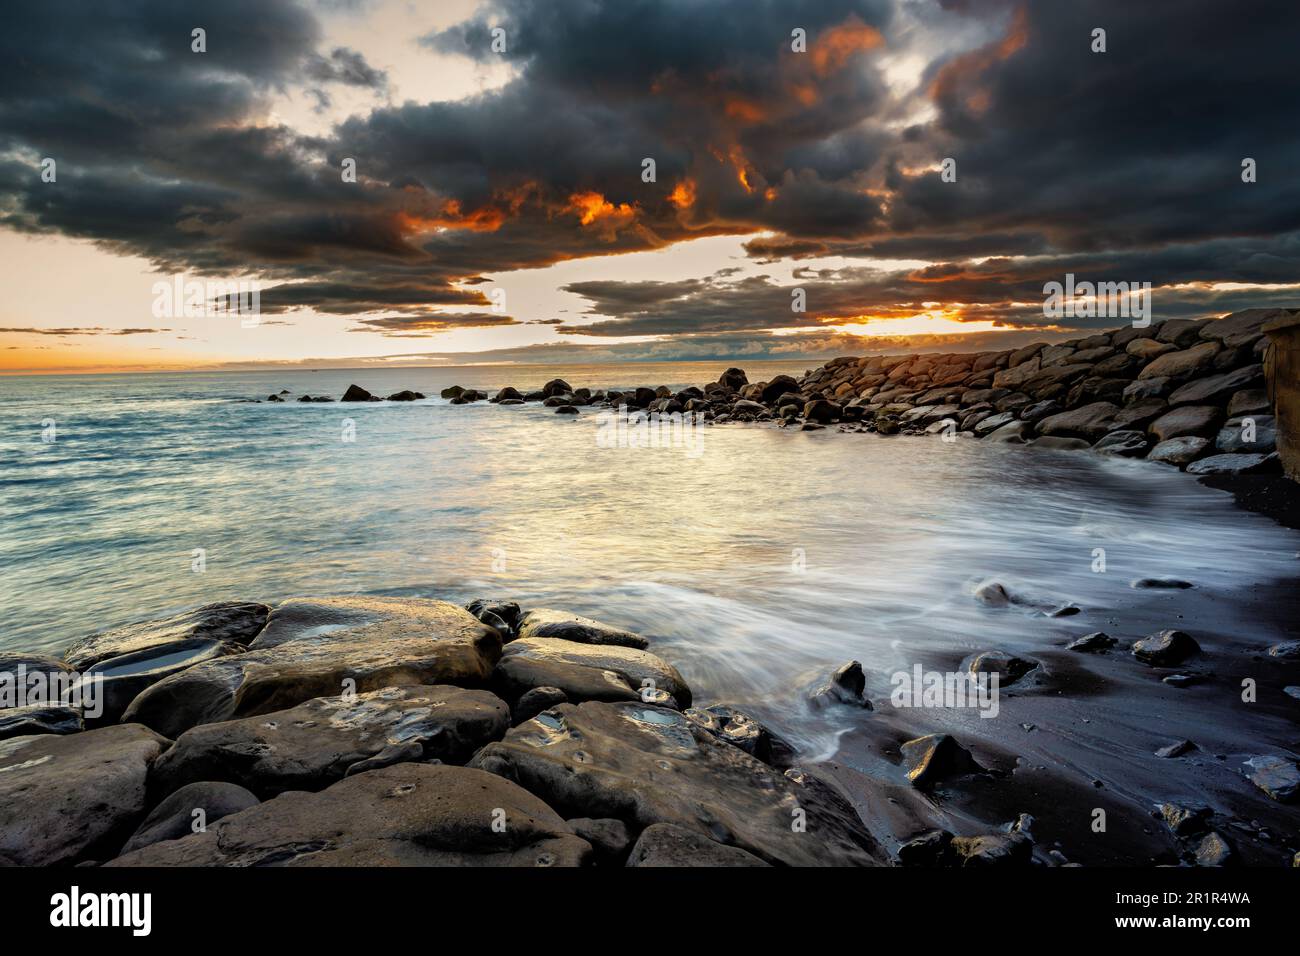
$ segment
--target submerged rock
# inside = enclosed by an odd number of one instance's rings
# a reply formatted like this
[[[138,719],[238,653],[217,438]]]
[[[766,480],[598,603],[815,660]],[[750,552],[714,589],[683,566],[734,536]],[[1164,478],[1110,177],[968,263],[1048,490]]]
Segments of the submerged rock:
[[[524,614],[517,633],[520,638],[555,638],[592,645],[615,645],[644,650],[649,642],[641,635],[587,618],[561,611],[545,608],[535,608]]]
[[[0,855],[22,866],[55,866],[111,857],[138,826],[146,811],[146,776],[149,767],[170,742],[138,724],[112,726],[65,736],[51,734],[14,738],[0,744]]]
[[[904,742],[900,748],[903,758],[907,778],[915,788],[924,789],[931,787],[943,779],[983,770],[970,753],[948,734],[932,734]]]
[[[1076,639],[1067,646],[1067,650],[1089,653],[1103,652],[1117,645],[1117,640],[1101,631],[1088,634]]]
[[[1195,586],[1190,582],[1180,579],[1168,578],[1141,578],[1131,582],[1130,587],[1137,589],[1161,589],[1168,590],[1189,589]]]
[[[260,603],[223,602],[206,605],[165,619],[141,622],[95,634],[75,642],[62,655],[71,668],[83,672],[102,661],[122,655],[150,650],[188,640],[204,639],[214,641],[225,641],[246,645],[255,639],[267,623],[270,607]]]
[[[166,794],[198,781],[226,781],[242,785],[265,799],[290,790],[318,791],[343,778],[352,766],[402,744],[400,759],[437,759],[450,763],[463,763],[482,745],[501,738],[510,724],[506,703],[487,691],[438,685],[388,688],[354,696],[313,699],[289,709],[243,719],[202,725],[184,732],[150,770],[150,792]]]
[[[1171,629],[1166,629],[1135,642],[1132,648],[1132,655],[1140,661],[1152,666],[1167,666],[1179,663],[1200,651],[1199,644],[1184,632]]]
[[[313,698],[335,696],[349,689],[361,694],[391,686],[440,683],[483,687],[500,655],[501,635],[458,606],[445,602],[414,599],[346,597],[329,599],[293,599],[277,606],[263,631],[245,654],[206,661],[149,686],[128,708],[122,719],[143,723],[174,739],[192,726],[283,710]]]
[[[873,705],[864,697],[865,683],[865,676],[860,662],[854,660],[843,664],[831,674],[829,680],[814,690],[809,697],[814,706],[830,703],[839,703],[871,710]]]
[[[652,825],[643,830],[630,854],[626,866],[633,867],[764,867],[771,865],[740,848],[715,842],[696,830],[666,823]]]
[[[108,866],[578,866],[590,861],[592,850],[545,802],[499,776],[464,767],[406,763],[352,776],[319,793],[291,792],[223,819],[203,833],[155,844],[113,860]]]
[[[123,854],[163,841],[181,838],[196,832],[197,824],[207,827],[225,817],[257,805],[260,801],[254,794],[244,788],[231,783],[204,781],[187,785],[169,796],[154,808],[123,848]]]
[[[619,818],[640,829],[664,822],[685,827],[721,843],[740,848],[768,862],[795,865],[865,865],[882,860],[879,849],[848,804],[830,799],[822,788],[799,784],[736,747],[721,741],[682,714],[637,703],[591,703],[561,705],[508,732],[503,741],[487,745],[470,764],[517,781],[558,808],[576,815]]]

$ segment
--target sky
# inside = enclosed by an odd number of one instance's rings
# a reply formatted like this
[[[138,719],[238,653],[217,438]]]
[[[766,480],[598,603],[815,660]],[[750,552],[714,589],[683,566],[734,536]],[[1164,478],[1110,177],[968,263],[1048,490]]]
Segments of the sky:
[[[1219,315],[1251,306],[1300,306],[1300,76],[1293,65],[1300,4],[1195,0],[456,0],[446,2],[242,0],[178,4],[168,0],[48,1],[10,9],[0,41],[0,372],[819,357],[876,351],[1000,349],[1120,325],[1115,317],[1046,318],[1043,284],[1055,280],[1150,282],[1153,318]],[[258,289],[256,317],[221,310],[223,288]]]

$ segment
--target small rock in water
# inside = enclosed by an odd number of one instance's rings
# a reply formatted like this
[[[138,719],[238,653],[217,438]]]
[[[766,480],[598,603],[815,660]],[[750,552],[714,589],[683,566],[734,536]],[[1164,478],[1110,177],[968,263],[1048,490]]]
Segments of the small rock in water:
[[[811,696],[811,700],[814,705],[837,702],[871,710],[873,705],[864,697],[865,677],[861,665],[858,661],[849,661],[838,668],[831,676],[828,682],[816,689]]]
[[[556,407],[555,414],[566,415],[579,415],[579,410],[572,405],[565,404]]]
[[[1142,578],[1132,581],[1130,587],[1136,589],[1188,589],[1193,587],[1192,583],[1184,580],[1171,578]]]
[[[1271,798],[1279,802],[1291,802],[1300,792],[1300,772],[1294,762],[1278,756],[1268,755],[1260,755],[1247,760],[1246,765],[1251,769],[1248,777],[1252,783]]]
[[[1067,649],[1078,652],[1094,653],[1103,652],[1116,645],[1117,640],[1102,632],[1094,632],[1079,638],[1067,645]]]
[[[983,673],[995,672],[999,674],[999,682],[1003,685],[1012,684],[1031,671],[1039,667],[1038,662],[1018,657],[1002,650],[992,650],[980,654],[971,661],[968,668],[971,674],[977,676]]]
[[[1182,740],[1158,749],[1154,754],[1160,758],[1175,758],[1197,749],[1195,744],[1189,740]]]
[[[1066,604],[1048,612],[1047,616],[1054,618],[1067,617],[1076,615],[1082,612],[1078,605]]]
[[[1013,603],[1011,596],[1003,585],[997,582],[989,582],[979,587],[974,593],[975,599],[981,603],[991,607],[1002,607]]]
[[[1233,857],[1233,850],[1226,840],[1218,833],[1212,831],[1200,841],[1195,853],[1196,862],[1198,866],[1224,866],[1231,862]]]
[[[949,777],[983,770],[970,753],[948,734],[933,734],[905,742],[900,748],[907,768],[907,777],[913,786],[920,789],[929,787],[940,780]]]
[[[352,383],[345,392],[341,400],[344,402],[367,402],[377,400],[377,398],[366,390]]]
[[[1179,663],[1200,651],[1199,644],[1184,632],[1171,629],[1166,629],[1137,641],[1132,648],[1133,656],[1142,662],[1154,666],[1167,666]]]

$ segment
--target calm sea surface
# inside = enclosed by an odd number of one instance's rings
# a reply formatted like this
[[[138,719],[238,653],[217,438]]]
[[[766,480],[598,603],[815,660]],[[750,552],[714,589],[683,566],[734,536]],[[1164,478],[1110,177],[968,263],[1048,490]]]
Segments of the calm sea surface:
[[[807,744],[829,743],[797,706],[807,681],[848,658],[887,673],[927,647],[1032,649],[1101,627],[1134,599],[1133,578],[1171,575],[1196,582],[1198,595],[1230,605],[1247,588],[1296,574],[1300,535],[1234,508],[1229,497],[1157,465],[975,442],[726,426],[706,427],[695,449],[600,447],[595,409],[570,419],[538,406],[450,405],[437,397],[411,404],[298,404],[300,393],[340,396],[351,381],[382,395],[409,387],[434,396],[446,385],[531,388],[554,376],[592,387],[702,384],[723,370],[720,363],[632,365],[300,371],[0,378],[0,648],[55,652],[87,632],[218,600],[357,593],[428,596],[462,602],[483,594],[569,609],[646,633],[659,653],[679,665],[704,703],[729,698],[773,715],[785,731]],[[992,578],[1046,606],[1074,601],[1085,613],[1053,620],[1027,610],[995,613],[971,600],[971,589]],[[1267,619],[1243,615],[1235,635],[1262,645],[1277,636]],[[804,370],[803,364],[748,363],[751,380]],[[1126,627],[1173,626],[1146,605]],[[288,388],[286,404],[248,402]],[[1094,572],[1098,547],[1105,550],[1106,573]],[[205,554],[205,571],[191,570],[197,548]]]

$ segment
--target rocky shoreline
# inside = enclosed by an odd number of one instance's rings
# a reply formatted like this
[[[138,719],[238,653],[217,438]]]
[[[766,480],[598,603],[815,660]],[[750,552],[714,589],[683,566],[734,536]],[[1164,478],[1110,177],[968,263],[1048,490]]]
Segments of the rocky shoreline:
[[[855,661],[831,669],[809,703],[851,713],[893,766],[894,782],[803,762],[790,744],[735,705],[700,701],[681,675],[642,635],[566,612],[490,599],[461,606],[422,598],[343,597],[210,605],[171,618],[123,627],[76,641],[60,659],[10,655],[0,659],[0,672],[98,675],[105,707],[94,721],[66,703],[0,709],[0,864],[12,865],[213,866],[273,865],[746,866],[1073,866],[1089,834],[1046,842],[1037,835],[1035,817],[1101,799],[1076,790],[1069,799],[1016,783],[1023,774],[984,745],[971,749],[947,732],[918,733],[888,696],[870,695],[868,677]],[[1300,794],[1300,772],[1291,756],[1261,751],[1243,762],[1237,812],[1184,800],[1152,801],[1151,864],[1300,863],[1290,806]],[[1166,630],[1133,643],[1127,667],[1187,675],[1208,652],[1183,631]],[[998,674],[1004,687],[1060,680],[1060,668],[992,650],[964,663],[970,674]],[[1300,640],[1273,646],[1264,657],[1277,681],[1294,680]],[[1064,656],[1120,655],[1116,641],[1099,632],[1069,644]],[[1150,762],[1194,761],[1202,756],[1192,740],[1171,740]],[[975,596],[988,604],[1015,603],[1015,596],[996,585]]]

